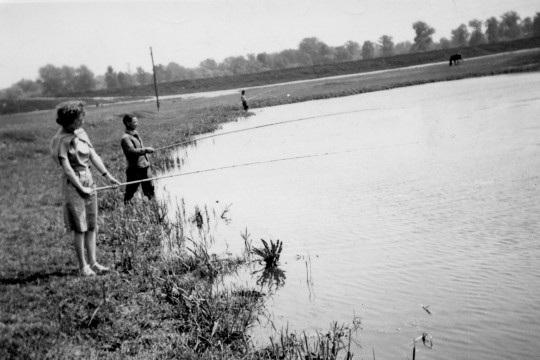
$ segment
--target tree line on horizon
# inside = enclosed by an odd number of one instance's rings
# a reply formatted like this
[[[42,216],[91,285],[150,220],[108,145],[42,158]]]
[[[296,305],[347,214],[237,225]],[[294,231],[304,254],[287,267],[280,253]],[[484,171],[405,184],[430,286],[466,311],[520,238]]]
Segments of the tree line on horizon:
[[[254,73],[271,70],[335,63],[442,49],[458,48],[536,36],[540,36],[540,12],[536,13],[534,19],[527,17],[522,19],[516,11],[508,11],[497,18],[491,17],[484,21],[476,19],[470,20],[467,25],[463,24],[451,31],[451,38],[442,37],[438,42],[433,42],[433,34],[437,31],[422,20],[411,24],[415,33],[414,42],[405,41],[395,44],[391,36],[383,34],[376,42],[366,41],[361,45],[354,41],[348,41],[342,45],[333,47],[326,44],[315,37],[303,38],[296,49],[288,49],[275,53],[261,53],[227,57],[220,64],[212,59],[206,59],[195,68],[186,68],[172,61],[168,65],[159,64],[155,66],[156,79],[158,83],[204,78]],[[78,92],[84,92],[103,89],[114,90],[153,83],[153,74],[146,71],[141,67],[137,67],[135,72],[116,71],[109,65],[105,73],[97,76],[85,65],[74,68],[66,65],[59,67],[49,64],[39,68],[39,78],[35,80],[23,79],[6,89],[0,91],[0,98],[12,100],[16,99],[55,96]]]

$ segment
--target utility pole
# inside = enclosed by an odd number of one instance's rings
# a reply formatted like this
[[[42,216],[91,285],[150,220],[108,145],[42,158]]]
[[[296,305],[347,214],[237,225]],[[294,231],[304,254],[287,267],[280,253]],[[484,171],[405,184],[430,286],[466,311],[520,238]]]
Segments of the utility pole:
[[[156,77],[156,73],[153,56],[152,49],[152,47],[150,47],[150,51],[152,63],[153,73],[154,84],[156,99],[157,106],[158,112],[160,106],[159,101],[157,85]]]

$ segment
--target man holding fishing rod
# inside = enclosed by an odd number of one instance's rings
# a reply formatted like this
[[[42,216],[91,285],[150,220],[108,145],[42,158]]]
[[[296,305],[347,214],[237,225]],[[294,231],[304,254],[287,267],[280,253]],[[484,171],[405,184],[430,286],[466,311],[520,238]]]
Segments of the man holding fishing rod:
[[[122,119],[126,129],[121,140],[121,145],[127,161],[126,178],[126,182],[137,182],[132,184],[127,184],[124,197],[124,203],[128,204],[137,191],[140,183],[144,195],[151,199],[155,196],[153,181],[140,181],[152,178],[150,167],[150,163],[146,154],[153,153],[154,149],[151,147],[144,147],[142,140],[136,130],[138,123],[138,118],[130,114],[126,114]]]
[[[249,110],[249,106],[247,102],[247,100],[245,94],[245,90],[242,90],[241,93],[241,100],[244,111],[248,111]]]

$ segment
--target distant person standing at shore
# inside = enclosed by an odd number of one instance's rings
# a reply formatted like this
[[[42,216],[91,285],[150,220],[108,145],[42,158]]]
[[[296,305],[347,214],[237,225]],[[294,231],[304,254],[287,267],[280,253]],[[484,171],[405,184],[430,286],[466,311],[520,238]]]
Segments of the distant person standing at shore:
[[[138,123],[137,117],[127,114],[123,117],[123,121],[126,130],[121,139],[121,145],[127,161],[126,178],[126,182],[139,181],[152,178],[150,167],[150,163],[146,154],[155,152],[152,147],[144,147],[142,140],[136,130]],[[154,186],[151,180],[126,185],[124,203],[128,203],[137,191],[140,183],[144,195],[151,199],[154,197]]]
[[[241,100],[243,108],[246,111],[248,111],[249,107],[247,100],[245,96],[245,90],[242,90],[241,95]]]
[[[96,243],[97,221],[97,196],[94,190],[95,186],[89,166],[91,162],[99,172],[113,184],[121,185],[107,170],[102,160],[93,147],[86,132],[81,128],[85,114],[85,103],[81,101],[69,101],[57,105],[57,117],[56,122],[62,126],[50,142],[50,153],[55,163],[60,166],[63,172],[62,183],[64,222],[67,230],[75,232],[73,242],[80,268],[80,275],[85,276],[92,276],[99,272],[107,272],[108,268],[96,262]]]

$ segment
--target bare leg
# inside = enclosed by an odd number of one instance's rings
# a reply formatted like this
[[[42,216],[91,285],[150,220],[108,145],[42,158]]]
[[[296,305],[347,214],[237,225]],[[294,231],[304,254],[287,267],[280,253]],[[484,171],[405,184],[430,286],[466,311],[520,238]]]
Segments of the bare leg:
[[[88,259],[88,263],[93,266],[96,262],[96,234],[95,230],[88,230],[88,231],[84,233],[84,242]]]
[[[97,273],[103,273],[109,271],[110,269],[97,263],[96,258],[96,236],[97,230],[88,230],[85,234],[85,245],[88,259],[88,263],[93,271]]]
[[[83,242],[85,237],[85,233],[75,232],[74,233],[74,237],[73,242],[77,258],[79,262],[80,269],[83,269],[87,265],[84,254]]]

